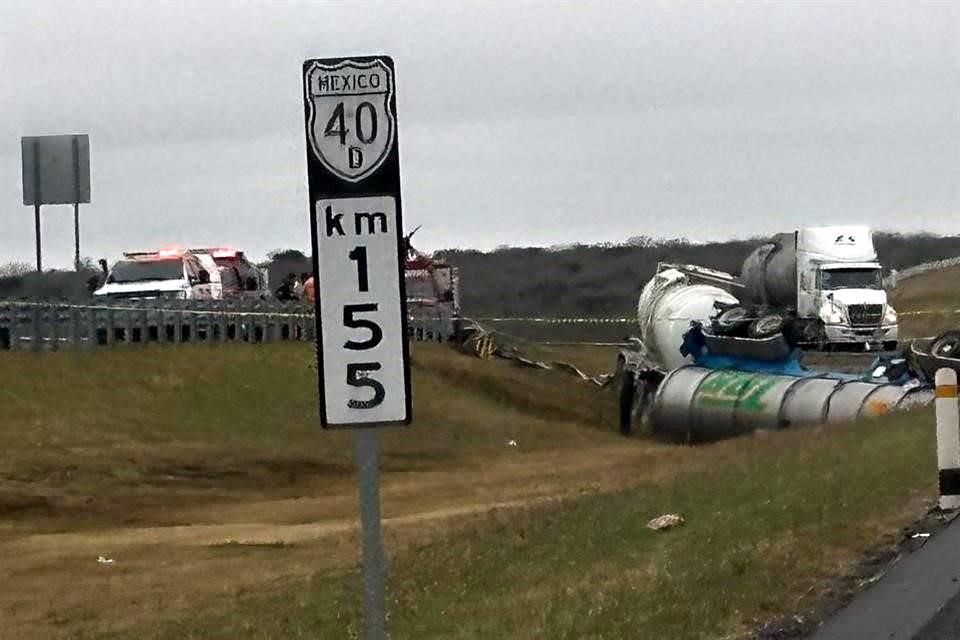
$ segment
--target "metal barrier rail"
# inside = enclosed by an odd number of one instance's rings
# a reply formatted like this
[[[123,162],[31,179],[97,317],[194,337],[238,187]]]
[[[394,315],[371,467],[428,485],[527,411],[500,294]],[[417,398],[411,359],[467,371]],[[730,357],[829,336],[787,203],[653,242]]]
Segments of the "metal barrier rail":
[[[313,306],[296,303],[283,303],[241,299],[221,301],[117,301],[92,304],[27,301],[0,301],[0,350],[58,350],[64,348],[88,348],[126,344],[161,343],[165,344],[231,342],[314,341],[316,333]],[[422,316],[408,320],[408,335],[411,340],[441,342],[449,339],[454,329],[453,318]]]
[[[960,257],[956,257],[915,265],[890,274],[885,284],[895,287],[902,281],[928,272],[960,265]]]

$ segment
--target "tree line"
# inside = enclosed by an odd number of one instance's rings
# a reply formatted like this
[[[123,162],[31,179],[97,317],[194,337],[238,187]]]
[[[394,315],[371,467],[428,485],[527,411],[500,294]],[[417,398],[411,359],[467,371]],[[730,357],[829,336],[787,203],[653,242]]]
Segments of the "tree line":
[[[632,316],[639,290],[654,273],[658,262],[692,263],[737,274],[744,257],[765,239],[759,238],[694,244],[682,239],[658,239],[639,235],[624,242],[594,245],[578,244],[550,247],[503,247],[490,251],[455,249],[439,251],[434,256],[460,268],[462,312],[469,316]],[[24,298],[80,300],[89,298],[89,282],[98,272],[92,264],[79,273],[64,271],[30,272],[25,264],[0,265],[0,298]],[[940,236],[928,233],[906,234],[878,232],[874,237],[880,260],[887,269],[901,269],[921,263],[960,256],[960,236]],[[310,257],[296,248],[272,251],[262,265],[268,269],[270,282],[276,288],[290,272],[298,275],[311,270]]]

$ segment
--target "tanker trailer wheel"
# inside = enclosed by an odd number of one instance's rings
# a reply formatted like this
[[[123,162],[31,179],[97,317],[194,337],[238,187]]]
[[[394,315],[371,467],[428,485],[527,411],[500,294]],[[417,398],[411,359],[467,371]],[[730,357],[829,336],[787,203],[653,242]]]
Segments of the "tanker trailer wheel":
[[[750,315],[745,307],[739,306],[727,309],[718,315],[713,323],[717,332],[724,335],[731,334],[748,323],[750,318]]]
[[[930,350],[930,354],[935,357],[946,358],[960,358],[960,331],[954,331],[946,332],[937,337],[931,345]]]
[[[748,335],[752,338],[766,338],[774,336],[782,332],[784,325],[784,320],[782,316],[774,314],[762,316],[751,322],[748,328]]]
[[[617,377],[619,381],[618,390],[619,414],[619,430],[622,435],[627,436],[631,435],[633,420],[633,408],[635,389],[635,375],[632,371],[628,371],[624,359],[618,360]]]

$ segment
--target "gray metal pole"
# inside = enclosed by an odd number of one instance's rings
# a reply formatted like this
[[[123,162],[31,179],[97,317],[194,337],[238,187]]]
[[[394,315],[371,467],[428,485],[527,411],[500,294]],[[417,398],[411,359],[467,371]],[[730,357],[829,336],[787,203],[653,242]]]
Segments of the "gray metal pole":
[[[385,569],[381,533],[379,474],[379,436],[377,428],[359,428],[356,435],[356,452],[357,458],[361,525],[364,634],[365,640],[386,640]]]
[[[42,272],[41,234],[40,204],[36,202],[34,206],[35,212],[35,230],[36,252],[36,258],[37,272]]]
[[[74,203],[74,220],[75,242],[75,270],[79,272],[81,267],[80,258],[80,237],[79,214],[79,203]]]
[[[40,164],[39,138],[34,138],[33,144],[34,160],[34,173],[33,177],[34,183],[35,234],[36,242],[36,255],[37,271],[42,272],[41,230],[40,208],[42,201],[42,192]]]
[[[73,165],[75,200],[74,205],[75,257],[75,270],[79,272],[80,268],[80,239],[79,216],[80,184],[79,151],[79,143],[77,135],[72,137],[72,147]]]

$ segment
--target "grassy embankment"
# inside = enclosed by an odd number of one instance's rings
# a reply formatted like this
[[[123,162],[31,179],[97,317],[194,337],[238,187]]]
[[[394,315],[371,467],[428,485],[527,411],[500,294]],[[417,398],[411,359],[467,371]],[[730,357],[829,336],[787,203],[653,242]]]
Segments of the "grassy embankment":
[[[960,267],[952,267],[942,270],[928,272],[906,280],[891,294],[892,302],[897,310],[905,315],[900,318],[901,335],[905,337],[918,337],[931,336],[950,329],[960,328],[960,314],[954,312],[960,308],[960,289],[955,284],[960,281]]]
[[[0,516],[27,512],[62,514],[77,513],[91,519],[99,508],[118,507],[96,497],[114,493],[126,509],[149,503],[152,495],[174,489],[203,500],[227,486],[243,490],[264,486],[277,491],[305,476],[342,476],[352,469],[352,436],[346,431],[321,431],[316,411],[316,375],[310,346],[282,344],[265,348],[193,347],[178,349],[154,348],[55,354],[3,353],[0,366]],[[413,359],[415,421],[411,428],[383,431],[384,469],[396,472],[448,467],[463,457],[502,454],[506,440],[518,438],[526,451],[591,444],[613,422],[614,407],[592,388],[557,374],[503,365],[495,367],[440,346],[417,345]]]
[[[844,427],[759,435],[697,448],[674,447],[613,435],[613,397],[567,376],[472,359],[438,346],[418,345],[414,352],[415,425],[384,432],[384,506],[389,554],[391,626],[395,638],[709,638],[740,633],[761,620],[812,607],[830,577],[848,571],[860,554],[921,513],[934,488],[932,419],[926,412]],[[3,354],[0,426],[0,638],[352,638],[359,625],[350,433],[318,432],[310,348],[299,344],[264,347],[152,349],[72,354]],[[651,516],[681,512],[687,525],[657,534],[644,527]],[[595,372],[608,354],[552,351]],[[116,565],[96,565],[97,553],[116,554]]]

